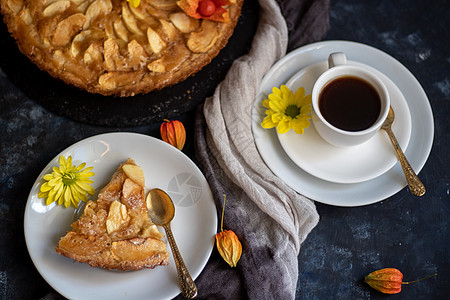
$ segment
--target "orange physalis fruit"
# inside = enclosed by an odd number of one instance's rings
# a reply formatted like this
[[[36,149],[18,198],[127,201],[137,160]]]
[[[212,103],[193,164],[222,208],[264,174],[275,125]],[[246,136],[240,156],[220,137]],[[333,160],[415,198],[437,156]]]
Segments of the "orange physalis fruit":
[[[226,6],[233,4],[236,0],[178,0],[177,4],[185,13],[191,17],[198,19],[206,19],[214,21],[225,22],[229,22],[229,14]]]
[[[373,272],[365,276],[365,282],[375,289],[383,293],[388,294],[393,294],[400,293],[402,284],[408,284],[412,283],[431,277],[438,275],[434,274],[414,281],[408,282],[402,282],[403,275],[398,269],[392,268],[384,268],[386,269],[381,269]]]
[[[219,252],[223,259],[232,267],[236,267],[238,261],[239,261],[242,251],[242,247],[240,242],[238,238],[234,232],[230,230],[225,230],[216,234],[216,244]]]
[[[186,138],[186,132],[183,123],[177,120],[170,121],[165,119],[160,128],[160,132],[162,140],[181,150],[184,146]]]
[[[232,267],[236,267],[238,261],[239,261],[242,251],[242,246],[238,238],[235,233],[231,230],[223,230],[223,217],[224,213],[225,203],[226,196],[224,194],[224,203],[222,213],[221,228],[221,232],[217,233],[215,236],[217,249],[224,260]]]
[[[375,271],[369,274],[365,278],[365,282],[375,289],[383,293],[392,294],[398,293],[401,291],[401,287],[403,275],[400,271],[394,268],[387,268]]]

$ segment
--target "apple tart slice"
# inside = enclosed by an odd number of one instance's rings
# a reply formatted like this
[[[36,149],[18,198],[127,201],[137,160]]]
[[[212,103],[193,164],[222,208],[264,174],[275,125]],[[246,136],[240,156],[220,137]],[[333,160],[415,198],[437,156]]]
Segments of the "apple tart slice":
[[[167,265],[169,254],[166,247],[166,243],[162,241],[163,235],[149,217],[145,197],[144,186],[145,182],[142,170],[132,159],[128,159],[126,163],[121,164],[113,175],[111,180],[100,192],[96,201],[88,201],[82,216],[72,224],[72,230],[59,240],[59,245],[55,248],[56,252],[79,262],[86,263],[93,267],[99,267],[107,269],[128,270],[139,270],[143,268],[152,268],[162,265]]]

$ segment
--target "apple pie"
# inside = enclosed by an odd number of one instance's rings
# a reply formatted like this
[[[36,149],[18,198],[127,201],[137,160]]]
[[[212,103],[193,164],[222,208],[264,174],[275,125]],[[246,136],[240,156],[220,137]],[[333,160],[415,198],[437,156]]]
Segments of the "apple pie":
[[[129,96],[161,89],[184,80],[201,69],[211,61],[227,43],[234,30],[241,12],[242,0],[141,0],[137,8],[125,0],[0,0],[1,10],[9,31],[16,40],[20,50],[42,70],[67,83],[90,92],[105,95]]]
[[[93,267],[99,267],[107,269],[128,270],[139,270],[143,268],[153,268],[157,266],[168,264],[169,254],[166,247],[166,243],[162,241],[163,235],[149,217],[145,196],[144,186],[145,182],[142,170],[133,160],[129,159],[126,163],[121,164],[113,175],[111,181],[99,192],[97,201],[88,201],[81,217],[71,225],[73,229],[61,238],[58,245],[55,249],[57,253],[73,259],[79,262],[86,263]]]

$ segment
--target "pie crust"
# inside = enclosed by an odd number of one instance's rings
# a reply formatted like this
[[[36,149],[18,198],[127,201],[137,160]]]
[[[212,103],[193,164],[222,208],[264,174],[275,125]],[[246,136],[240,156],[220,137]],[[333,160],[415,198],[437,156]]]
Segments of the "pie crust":
[[[156,90],[175,84],[194,74],[211,61],[227,43],[234,30],[241,12],[242,0],[230,0],[231,4],[225,7],[228,12],[229,20],[224,22],[193,18],[187,15],[177,4],[177,0],[142,0],[136,9],[127,0],[0,0],[1,10],[10,33],[15,38],[20,51],[41,69],[53,76],[86,91],[104,95],[131,96]]]

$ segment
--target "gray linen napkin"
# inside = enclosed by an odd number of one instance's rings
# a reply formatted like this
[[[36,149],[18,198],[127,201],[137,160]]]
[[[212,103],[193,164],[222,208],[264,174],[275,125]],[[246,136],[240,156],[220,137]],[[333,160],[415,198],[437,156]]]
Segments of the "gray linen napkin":
[[[224,80],[217,88],[213,96],[205,101],[204,106],[197,112],[196,133],[196,155],[212,189],[220,217],[224,193],[226,197],[224,228],[233,230],[241,240],[243,247],[242,257],[236,268],[231,268],[218,256],[216,248],[206,267],[196,282],[199,289],[199,298],[230,299],[244,298],[257,299],[294,299],[298,277],[298,256],[301,244],[320,219],[313,202],[297,193],[271,172],[262,160],[255,145],[251,128],[252,108],[261,79],[272,65],[285,54],[288,44],[288,29],[281,8],[291,26],[289,43],[292,47],[320,39],[328,28],[329,1],[280,1],[280,7],[275,0],[259,0],[261,10],[258,28],[249,53],[235,61]]]

